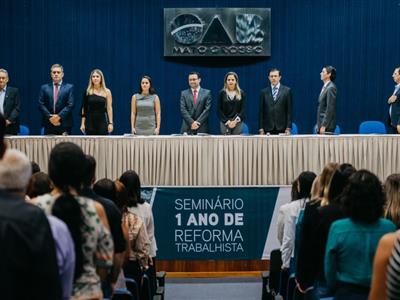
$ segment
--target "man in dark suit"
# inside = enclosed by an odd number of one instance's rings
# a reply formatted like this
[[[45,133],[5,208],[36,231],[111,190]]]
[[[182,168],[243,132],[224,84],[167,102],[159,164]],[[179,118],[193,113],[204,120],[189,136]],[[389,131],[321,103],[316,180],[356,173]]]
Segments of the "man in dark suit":
[[[392,77],[396,84],[393,94],[389,97],[388,102],[390,106],[389,111],[390,121],[390,125],[393,129],[393,133],[400,133],[400,67],[397,67],[394,71]]]
[[[274,68],[269,71],[270,86],[262,90],[260,95],[259,114],[259,134],[276,134],[283,133],[290,134],[292,125],[292,95],[290,87],[285,86],[280,83],[281,77],[280,70]]]
[[[195,134],[200,133],[209,133],[209,129],[208,118],[211,106],[211,91],[200,87],[201,77],[199,73],[195,72],[190,72],[188,79],[190,88],[181,92],[180,104],[180,108],[183,119],[183,121],[181,129],[181,133]]]
[[[328,132],[334,132],[336,125],[336,106],[337,90],[336,86],[334,82],[336,78],[336,69],[332,66],[325,66],[322,70],[320,74],[322,80],[324,84],[320,93],[318,102],[319,102],[317,113],[317,132],[320,134],[324,134]]]
[[[20,98],[18,89],[13,87],[7,86],[9,79],[8,72],[4,69],[0,69],[0,111],[4,116],[6,120],[6,129],[5,134],[16,135],[19,131],[19,122],[20,102]]]
[[[42,85],[39,94],[39,108],[43,115],[42,124],[45,129],[45,134],[53,134],[58,135],[71,133],[72,125],[72,111],[74,103],[73,94],[73,85],[62,81],[64,74],[62,65],[54,64],[51,68],[52,83]]]

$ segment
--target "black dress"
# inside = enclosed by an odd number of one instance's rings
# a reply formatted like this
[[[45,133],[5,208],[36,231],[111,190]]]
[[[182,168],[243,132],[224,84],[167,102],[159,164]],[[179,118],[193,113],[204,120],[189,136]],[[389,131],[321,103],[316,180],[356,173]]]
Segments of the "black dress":
[[[90,95],[85,94],[83,98],[82,109],[82,117],[85,117],[85,131],[86,135],[108,135],[108,126],[107,105],[107,101],[105,97],[94,94]]]

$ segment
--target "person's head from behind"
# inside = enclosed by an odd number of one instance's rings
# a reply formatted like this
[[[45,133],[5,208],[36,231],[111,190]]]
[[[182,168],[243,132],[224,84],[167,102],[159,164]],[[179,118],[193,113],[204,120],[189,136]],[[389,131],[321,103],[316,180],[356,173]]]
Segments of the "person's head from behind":
[[[63,142],[56,145],[51,151],[49,161],[49,175],[60,195],[54,203],[52,210],[52,214],[65,222],[68,227],[74,242],[76,258],[74,279],[78,279],[83,272],[82,227],[84,223],[80,205],[72,194],[79,193],[82,182],[82,176],[86,160],[84,153],[80,147],[70,142]]]
[[[31,199],[51,192],[53,188],[53,184],[50,178],[47,173],[41,172],[36,172],[38,173],[33,174],[31,178],[28,186],[27,193],[26,193]]]
[[[398,228],[400,227],[400,174],[393,174],[388,176],[386,180],[384,185],[384,189],[386,201],[385,208],[384,217],[390,219],[395,223]]]
[[[320,175],[319,186],[319,191],[318,196],[319,200],[327,202],[328,197],[329,185],[333,175],[335,171],[339,169],[339,164],[330,162],[326,165]]]
[[[370,224],[376,222],[383,215],[384,195],[382,186],[377,176],[366,170],[359,170],[350,177],[348,184],[343,192],[343,207],[346,215],[355,222]]]
[[[17,193],[22,196],[24,195],[31,176],[31,165],[29,160],[25,154],[17,150],[13,149],[8,149],[5,153],[2,160],[0,162],[0,188],[6,190],[10,192]]]
[[[347,179],[353,174],[357,171],[353,165],[348,163],[344,163],[339,166],[339,169],[344,177]]]
[[[310,193],[310,198],[311,200],[315,200],[319,199],[320,185],[320,175],[317,175],[317,176],[314,180],[312,184],[311,190]]]
[[[140,179],[138,175],[135,171],[131,170],[128,171],[124,172],[121,176],[119,180],[123,183],[127,190],[129,199],[129,206],[137,206],[137,203],[141,204],[145,202],[141,198],[141,186]]]
[[[99,180],[95,183],[93,187],[93,191],[98,195],[113,201],[114,202],[116,202],[116,192],[115,185],[113,181],[107,178],[104,178]]]
[[[341,196],[344,189],[348,182],[348,178],[344,176],[340,170],[339,169],[334,172],[334,173],[328,186],[327,203],[323,203],[326,204],[341,205]]]
[[[127,211],[127,207],[135,206],[129,201],[133,201],[129,198],[128,193],[128,192],[125,186],[121,181],[117,180],[114,183],[115,187],[116,199],[115,203],[121,211],[121,212],[125,213]]]
[[[310,198],[311,188],[316,177],[316,173],[308,171],[304,171],[299,175],[295,181],[296,183],[297,195],[297,199],[303,199]]]
[[[90,187],[94,183],[96,178],[95,179],[96,165],[96,161],[94,157],[90,155],[85,155],[85,159],[84,170],[82,176],[82,186],[85,187]]]
[[[31,160],[32,174],[32,175],[41,171],[40,167],[36,162],[32,161]]]

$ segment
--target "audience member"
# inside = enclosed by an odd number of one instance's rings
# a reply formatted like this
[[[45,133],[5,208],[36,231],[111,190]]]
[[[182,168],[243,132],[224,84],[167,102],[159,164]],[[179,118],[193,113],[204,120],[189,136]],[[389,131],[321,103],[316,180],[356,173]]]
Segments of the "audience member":
[[[54,186],[50,178],[47,173],[41,172],[39,172],[32,175],[28,185],[26,195],[31,199],[51,192]]]
[[[108,222],[102,205],[88,198],[78,196],[82,183],[86,158],[80,147],[75,144],[68,142],[61,142],[52,149],[49,160],[49,175],[55,187],[51,193],[36,198],[35,201],[47,214],[51,214],[59,218],[66,223],[74,240],[76,259],[73,292],[73,299],[102,299],[101,280],[105,280],[108,269],[112,266],[113,248],[113,242],[109,230]]]
[[[396,229],[394,224],[391,221],[381,218],[383,212],[384,200],[384,196],[381,184],[378,178],[370,172],[365,170],[360,170],[352,175],[343,195],[343,206],[345,214],[348,218],[334,222],[330,229],[325,254],[325,273],[327,284],[330,290],[334,291],[335,299],[341,300],[348,299],[356,300],[367,299],[371,280],[373,260],[379,240],[383,235]]]
[[[400,228],[400,174],[393,174],[388,176],[385,182],[384,187],[386,202],[384,212],[384,217],[390,220],[395,224],[397,228]]]
[[[41,171],[40,167],[36,162],[32,161],[31,160],[32,174],[32,175]]]
[[[103,285],[103,292],[105,297],[111,297],[111,286],[114,286],[121,271],[125,255],[125,241],[121,225],[122,216],[120,211],[113,201],[96,194],[93,190],[92,187],[96,179],[95,175],[96,167],[96,162],[93,156],[90,155],[86,155],[86,160],[85,167],[83,171],[82,188],[79,193],[82,196],[92,199],[101,204],[104,208],[110,228],[111,233],[113,240],[114,246],[113,269],[107,281]]]
[[[116,203],[116,192],[115,185],[113,181],[107,178],[104,178],[99,180],[95,183],[93,187],[93,191],[98,195],[111,200],[115,203]]]

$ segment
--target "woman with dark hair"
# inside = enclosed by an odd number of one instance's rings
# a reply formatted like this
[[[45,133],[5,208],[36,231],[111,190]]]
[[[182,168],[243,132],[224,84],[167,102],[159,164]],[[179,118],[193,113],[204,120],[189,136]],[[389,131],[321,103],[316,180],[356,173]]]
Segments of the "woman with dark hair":
[[[369,289],[371,281],[372,269],[372,263],[379,240],[383,235],[396,229],[395,225],[390,221],[382,218],[384,202],[384,196],[382,187],[378,178],[373,174],[366,170],[359,170],[350,177],[349,183],[343,193],[343,207],[345,213],[348,218],[334,222],[330,228],[325,254],[325,275],[328,287],[335,293],[335,299],[350,299],[355,300],[368,298]]]
[[[339,169],[339,165],[335,163],[328,163],[325,167],[320,177],[320,185],[319,198],[313,200],[306,205],[299,238],[299,247],[296,268],[296,278],[298,290],[305,294],[306,299],[317,299],[328,296],[329,292],[326,286],[326,281],[324,275],[324,255],[326,242],[330,226],[335,220],[343,218],[343,212],[340,203],[340,196],[347,182],[345,178],[341,173]]]
[[[48,174],[47,174],[43,172],[38,172],[34,174],[33,174],[28,185],[26,195],[31,199],[41,195],[43,195],[51,192],[54,186]]]
[[[72,299],[102,299],[101,282],[100,275],[104,279],[107,273],[107,269],[112,266],[113,248],[113,244],[104,210],[101,205],[90,199],[78,196],[82,181],[83,169],[85,165],[85,156],[80,147],[75,144],[67,142],[63,142],[56,145],[51,151],[49,161],[49,175],[55,186],[52,192],[34,199],[35,203],[44,210],[46,214],[55,216],[64,221],[69,229],[75,245],[76,262],[75,267],[73,294]]]
[[[238,75],[234,72],[228,72],[224,78],[224,86],[219,93],[217,106],[219,121],[220,119],[220,126],[221,134],[232,134],[237,135],[242,134],[243,128],[243,123],[245,119],[245,115],[246,95],[239,85],[239,80]]]
[[[139,89],[139,93],[133,95],[131,102],[131,126],[132,134],[145,135],[159,135],[160,133],[161,113],[160,100],[152,84],[152,79],[146,75],[141,78]]]
[[[283,225],[282,228],[281,254],[282,258],[282,269],[284,270],[289,269],[294,262],[292,259],[294,254],[295,233],[296,229],[296,222],[300,209],[304,208],[310,197],[311,187],[316,176],[314,172],[304,171],[297,177],[293,183],[292,194],[292,202],[282,205],[279,211]]]
[[[156,268],[155,264],[157,247],[156,240],[154,234],[154,220],[151,205],[145,201],[141,197],[141,186],[140,179],[138,175],[135,171],[130,170],[123,173],[120,178],[119,181],[123,183],[127,190],[129,199],[127,205],[128,211],[140,217],[143,221],[145,225],[147,234],[150,242],[149,254],[152,259],[153,263],[146,272],[149,276],[152,281],[152,287],[155,287],[156,281]]]
[[[111,200],[115,203],[116,201],[116,192],[115,185],[113,181],[107,178],[104,178],[99,180],[95,183],[93,187],[93,191],[98,195]]]

